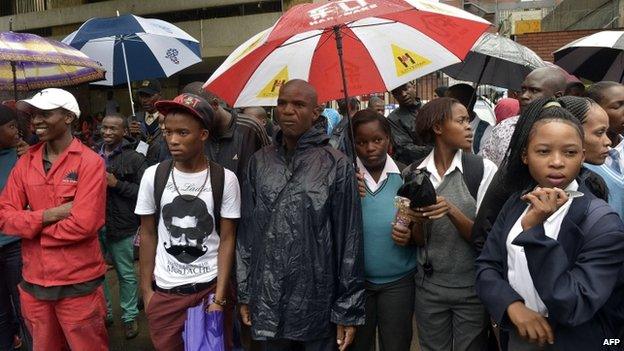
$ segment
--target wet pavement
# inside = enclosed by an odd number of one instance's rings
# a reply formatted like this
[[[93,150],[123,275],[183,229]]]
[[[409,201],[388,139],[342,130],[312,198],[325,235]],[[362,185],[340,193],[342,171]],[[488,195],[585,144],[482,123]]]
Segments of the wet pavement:
[[[121,312],[119,304],[119,289],[117,276],[114,270],[108,270],[107,277],[110,278],[110,289],[113,300],[113,309],[114,323],[109,328],[108,326],[110,351],[149,351],[154,350],[149,335],[147,320],[143,310],[140,311],[138,318],[139,334],[134,339],[128,340],[125,339],[123,324],[121,320]],[[138,273],[138,263],[136,266]]]
[[[123,324],[120,318],[121,314],[119,303],[119,290],[117,276],[114,270],[108,270],[107,277],[110,278],[110,289],[113,300],[113,307],[114,323],[108,328],[110,349],[112,351],[150,351],[154,350],[149,334],[147,320],[144,311],[141,310],[138,317],[139,333],[137,337],[130,340],[126,340],[124,335]],[[419,351],[417,340],[417,335],[416,328],[414,328],[414,336],[412,342],[412,346],[410,351]],[[138,272],[138,265],[136,271]]]

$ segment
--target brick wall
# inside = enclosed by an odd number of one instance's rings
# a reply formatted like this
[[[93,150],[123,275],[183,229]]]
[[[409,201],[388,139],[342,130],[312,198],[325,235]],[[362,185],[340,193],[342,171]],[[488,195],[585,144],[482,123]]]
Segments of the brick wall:
[[[552,53],[563,46],[577,39],[602,31],[602,29],[593,29],[591,30],[585,30],[563,31],[550,32],[528,33],[515,36],[515,41],[529,48],[537,53],[545,61],[553,62],[554,60]]]

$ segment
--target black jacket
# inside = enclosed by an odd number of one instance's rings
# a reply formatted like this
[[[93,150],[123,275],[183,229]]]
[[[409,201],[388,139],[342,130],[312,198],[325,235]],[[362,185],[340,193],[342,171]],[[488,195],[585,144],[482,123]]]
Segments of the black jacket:
[[[154,165],[168,159],[171,159],[171,155],[169,151],[164,137],[162,133],[156,135],[149,146],[146,155],[146,161],[148,166]]]
[[[335,324],[348,325],[360,325],[364,323],[364,282],[361,208],[353,165],[345,155],[329,146],[325,123],[322,119],[301,137],[294,153],[289,158],[282,143],[282,133],[278,132],[274,144],[261,149],[252,156],[243,188],[243,216],[237,239],[237,268],[239,302],[249,305],[253,321],[252,332],[254,337],[282,338],[305,341],[328,337],[335,333]]]
[[[220,136],[213,132],[210,138],[205,144],[205,151],[210,159],[235,173],[238,179],[243,179],[246,171],[249,160],[254,153],[264,146],[268,145],[269,141],[265,131],[253,117],[237,114],[236,110],[231,110],[232,118],[230,125],[226,131]]]
[[[123,140],[121,147],[121,152],[114,152],[109,158],[107,168],[107,172],[112,173],[118,180],[116,187],[107,187],[106,232],[108,238],[115,240],[121,239],[129,236],[135,234],[139,225],[139,219],[134,213],[140,183],[143,173],[147,167],[145,157],[134,149],[136,143],[129,137]],[[102,145],[99,145],[97,151],[101,150]]]
[[[391,113],[388,117],[388,121],[390,122],[392,141],[394,152],[393,158],[404,164],[409,165],[417,160],[424,159],[430,152],[433,147],[424,144],[420,139],[415,130],[415,121],[417,113],[417,107],[411,108],[400,106]]]
[[[494,176],[483,199],[479,210],[473,224],[471,240],[477,251],[480,252],[487,239],[488,234],[497,218],[501,210],[503,205],[514,192],[503,185],[503,172],[499,169]],[[603,179],[598,175],[585,167],[582,167],[578,177],[579,183],[587,187],[589,191],[597,197],[608,202],[608,189]]]
[[[602,200],[596,198],[585,184],[579,183],[579,190],[585,195],[574,199],[562,223],[556,240],[546,236],[543,225],[538,225],[521,232],[512,243],[523,247],[531,277],[535,288],[548,310],[548,320],[555,335],[554,350],[602,350],[611,349],[603,346],[603,340],[617,337],[617,332],[622,326],[624,299],[624,276],[622,271],[624,260],[624,226],[618,215]],[[501,338],[504,347],[506,343],[506,331],[513,327],[506,312],[508,306],[515,301],[522,301],[522,297],[510,286],[508,279],[508,255],[506,245],[508,234],[527,206],[520,198],[521,191],[511,196],[502,209],[492,228],[482,252],[476,262],[477,276],[476,291],[493,318],[502,327]]]

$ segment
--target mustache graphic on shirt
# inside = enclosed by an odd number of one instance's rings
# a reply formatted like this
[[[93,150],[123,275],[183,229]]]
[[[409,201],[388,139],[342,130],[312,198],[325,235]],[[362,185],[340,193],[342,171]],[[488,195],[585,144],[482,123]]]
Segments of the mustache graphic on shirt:
[[[170,244],[168,248],[166,241],[163,245],[167,253],[174,257],[179,261],[186,264],[192,263],[200,257],[207,253],[208,249],[207,247],[202,245],[201,247],[194,246],[188,245],[171,245]]]

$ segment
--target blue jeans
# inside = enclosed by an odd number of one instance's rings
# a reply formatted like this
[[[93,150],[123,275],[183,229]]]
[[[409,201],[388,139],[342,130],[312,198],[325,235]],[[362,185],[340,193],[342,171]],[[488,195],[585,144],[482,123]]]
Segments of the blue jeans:
[[[18,290],[17,285],[21,282],[22,278],[21,242],[17,241],[0,247],[0,281],[0,350],[13,350],[13,339],[15,335],[19,335],[22,339],[25,350],[30,350],[32,346],[32,342],[29,334],[22,317]]]

